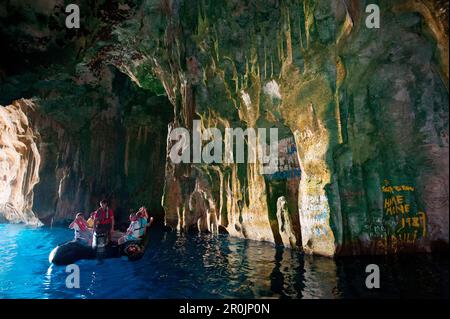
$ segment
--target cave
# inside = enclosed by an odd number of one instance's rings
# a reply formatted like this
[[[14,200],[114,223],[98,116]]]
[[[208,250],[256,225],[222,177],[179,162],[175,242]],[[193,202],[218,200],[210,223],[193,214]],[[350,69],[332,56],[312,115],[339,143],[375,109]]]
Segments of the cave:
[[[3,218],[12,222],[22,222],[32,224],[43,224],[48,226],[67,225],[78,211],[88,214],[95,209],[101,199],[107,199],[116,213],[118,225],[123,222],[128,223],[128,210],[146,206],[159,221],[165,218],[160,204],[164,177],[167,125],[173,116],[168,99],[159,93],[141,88],[115,68],[106,65],[103,70],[106,74],[101,85],[86,85],[78,92],[70,78],[59,80],[43,80],[49,84],[38,103],[33,97],[14,97],[13,103],[2,110],[3,119],[9,120],[2,128],[2,161],[5,172],[1,181],[5,184],[2,197]]]
[[[78,1],[83,10],[78,30],[65,27],[66,12],[58,0],[36,1],[32,11],[21,2],[7,1],[0,6],[1,39],[0,80],[0,221],[50,226],[67,225],[78,211],[87,215],[95,210],[100,200],[106,198],[116,213],[120,227],[126,227],[129,211],[145,205],[155,218],[169,230],[184,232],[226,233],[230,236],[268,242],[316,255],[382,255],[401,252],[431,252],[448,245],[448,6],[442,1],[378,1],[384,15],[381,29],[367,29],[364,24],[365,13],[360,1],[226,1],[216,4],[206,1]],[[173,130],[184,127],[192,134],[196,120],[202,130],[212,127],[224,132],[228,128],[277,128],[283,160],[276,174],[262,174],[259,163],[173,163],[168,155],[174,142],[168,138]],[[402,208],[392,197],[401,199]]]

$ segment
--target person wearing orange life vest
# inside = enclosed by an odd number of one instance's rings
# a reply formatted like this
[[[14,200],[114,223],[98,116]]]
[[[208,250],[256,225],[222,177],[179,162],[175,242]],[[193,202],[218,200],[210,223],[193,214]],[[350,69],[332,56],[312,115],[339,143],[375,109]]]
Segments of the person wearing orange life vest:
[[[96,232],[107,233],[109,238],[110,239],[111,239],[111,235],[114,230],[114,213],[112,209],[108,207],[108,203],[105,199],[100,202],[100,207],[95,211],[94,216],[94,229]]]
[[[93,229],[94,225],[94,218],[95,212],[92,212],[89,218],[86,223],[87,223],[88,228]]]
[[[79,242],[84,245],[89,246],[91,245],[92,234],[88,227],[86,222],[82,213],[77,213],[75,218],[74,220],[69,226],[70,229],[74,229],[75,233],[75,241]]]

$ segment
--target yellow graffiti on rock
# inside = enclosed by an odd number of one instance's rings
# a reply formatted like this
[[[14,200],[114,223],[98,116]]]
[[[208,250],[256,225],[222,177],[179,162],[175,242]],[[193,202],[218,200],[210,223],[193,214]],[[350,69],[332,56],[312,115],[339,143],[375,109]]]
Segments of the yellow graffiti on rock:
[[[396,240],[409,243],[413,243],[420,237],[425,238],[427,234],[427,217],[425,212],[418,210],[412,208],[410,200],[411,196],[409,194],[415,190],[414,186],[404,185],[391,186],[388,180],[385,180],[385,185],[382,186],[382,191],[384,194],[384,201],[383,206],[385,214],[389,217],[396,218],[397,224],[393,236]]]
[[[382,186],[382,191],[385,193],[392,193],[402,191],[411,191],[411,192],[415,190],[414,187],[405,185],[399,185],[397,186]]]
[[[405,197],[401,195],[394,195],[386,198],[385,197],[384,203],[384,207],[386,214],[390,215],[401,214],[408,214],[410,210],[410,205],[405,203]]]
[[[397,233],[399,233],[405,230],[409,229],[413,229],[415,234],[417,235],[417,233],[421,228],[422,230],[422,237],[426,237],[426,215],[424,212],[420,212],[416,215],[418,216],[410,217],[402,217],[399,224],[400,228],[397,229]]]

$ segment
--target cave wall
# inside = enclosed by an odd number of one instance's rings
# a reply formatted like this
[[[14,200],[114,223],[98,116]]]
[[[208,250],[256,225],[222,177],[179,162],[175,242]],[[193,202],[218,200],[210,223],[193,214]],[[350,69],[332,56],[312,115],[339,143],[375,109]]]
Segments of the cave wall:
[[[38,174],[41,158],[38,150],[39,136],[34,132],[26,114],[28,108],[33,109],[33,104],[27,101],[23,103],[17,101],[12,105],[0,108],[0,130],[1,134],[0,139],[0,222],[25,223],[36,225],[42,224],[33,212],[34,187],[39,181],[39,174]]]
[[[206,209],[198,210],[189,206],[199,180],[207,186],[200,200],[213,205],[217,220],[230,234],[246,238],[271,241],[289,246],[299,246],[307,252],[324,255],[345,254],[380,254],[404,251],[430,251],[443,243],[448,244],[448,5],[441,1],[375,1],[381,9],[381,29],[368,29],[365,24],[367,1],[220,1],[168,1],[144,1],[139,12],[139,23],[119,26],[118,39],[151,56],[141,62],[149,65],[162,82],[175,110],[174,127],[186,127],[192,131],[193,120],[200,120],[202,129],[215,126],[223,132],[226,127],[286,127],[295,138],[302,172],[295,206],[288,191],[277,198],[267,191],[270,183],[260,174],[255,164],[176,165],[168,161],[166,168],[165,202],[166,222],[173,227],[191,229],[206,216]],[[284,206],[296,211],[288,213],[290,223],[294,225],[298,216],[300,227],[292,227],[291,234],[280,234]],[[298,239],[292,244],[288,237]]]
[[[365,32],[362,18],[354,17],[353,32],[338,43],[340,72],[344,74],[337,88],[342,144],[335,148],[333,160],[337,182],[333,186],[333,202],[340,202],[343,228],[337,223],[335,228],[340,237],[337,248],[345,253],[374,252],[416,250],[429,251],[441,242],[448,242],[448,48],[442,49],[448,41],[448,23],[442,16],[440,21],[436,15],[445,11],[436,9],[437,1],[407,1],[394,3],[382,16],[382,28],[373,32]]]

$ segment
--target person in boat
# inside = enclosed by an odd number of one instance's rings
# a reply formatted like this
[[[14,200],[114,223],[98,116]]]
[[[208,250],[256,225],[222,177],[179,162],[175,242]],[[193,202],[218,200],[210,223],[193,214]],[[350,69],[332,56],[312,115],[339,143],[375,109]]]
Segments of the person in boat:
[[[130,221],[130,224],[125,235],[119,238],[118,243],[120,245],[128,241],[135,241],[140,239],[145,233],[147,222],[140,212],[135,214],[133,212],[129,217]]]
[[[87,223],[88,228],[93,229],[94,225],[94,220],[95,212],[92,212],[89,218],[86,223]]]
[[[108,207],[108,203],[107,200],[103,200],[100,202],[100,206],[94,213],[94,230],[100,233],[106,233],[111,241],[111,235],[114,230],[114,213],[112,209]]]
[[[69,226],[70,229],[74,229],[75,235],[75,241],[87,246],[90,246],[91,244],[92,237],[92,233],[89,229],[86,221],[82,213],[77,213],[75,218],[74,220]]]
[[[145,207],[142,207],[143,210],[142,211],[138,211],[137,216],[141,221],[141,224],[145,226],[144,227],[142,231],[142,235],[140,236],[143,236],[147,230],[147,228],[151,225],[153,221],[153,217],[150,217],[150,219],[149,219],[149,215]]]
[[[137,213],[139,218],[143,218],[145,220],[146,224],[144,230],[144,234],[146,230],[146,228],[150,227],[150,226],[153,222],[153,217],[150,217],[150,216],[145,206],[142,206]]]
[[[138,213],[143,219],[144,217],[146,221],[149,221],[149,215],[147,210],[145,206],[143,206],[139,208]]]

